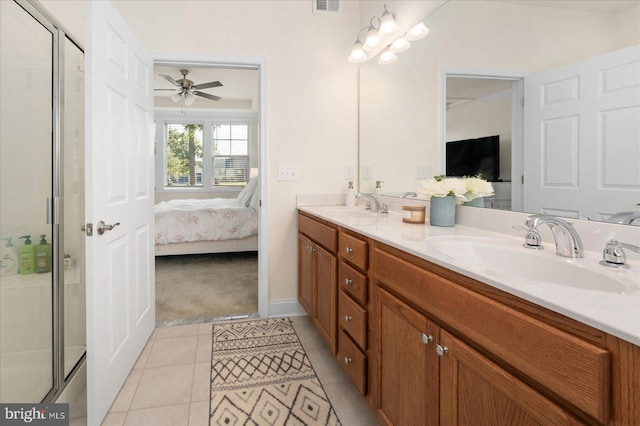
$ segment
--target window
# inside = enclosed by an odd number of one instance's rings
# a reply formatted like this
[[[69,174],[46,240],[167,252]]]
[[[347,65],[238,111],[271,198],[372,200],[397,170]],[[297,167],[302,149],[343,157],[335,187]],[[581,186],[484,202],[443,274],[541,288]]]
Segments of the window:
[[[156,111],[155,183],[159,191],[189,191],[236,192],[246,185],[250,177],[250,172],[257,169],[258,154],[257,137],[257,116],[253,114],[218,113],[216,114],[192,112],[188,117],[179,115],[174,112]]]
[[[165,187],[202,187],[203,165],[202,155],[203,155],[203,124],[166,124],[165,129],[166,153],[165,151],[166,167],[166,183]]]
[[[246,185],[249,177],[249,128],[248,124],[214,124],[212,131],[212,152],[213,186],[229,186]]]

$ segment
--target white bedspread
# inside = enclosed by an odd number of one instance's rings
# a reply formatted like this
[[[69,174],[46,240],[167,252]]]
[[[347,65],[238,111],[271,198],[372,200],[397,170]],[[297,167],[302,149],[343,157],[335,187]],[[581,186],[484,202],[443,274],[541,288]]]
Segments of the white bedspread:
[[[174,200],[159,203],[155,205],[155,243],[160,244],[237,239],[243,238],[258,233],[258,220],[257,211],[250,207],[241,207],[235,199],[216,198],[197,200],[193,199],[185,200]]]

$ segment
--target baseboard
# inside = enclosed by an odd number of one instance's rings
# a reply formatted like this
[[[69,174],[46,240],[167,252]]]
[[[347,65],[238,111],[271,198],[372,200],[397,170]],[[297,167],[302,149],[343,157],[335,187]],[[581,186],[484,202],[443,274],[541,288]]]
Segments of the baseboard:
[[[305,311],[299,303],[297,299],[281,299],[277,300],[273,300],[269,301],[268,312],[269,317],[299,316],[307,315]]]

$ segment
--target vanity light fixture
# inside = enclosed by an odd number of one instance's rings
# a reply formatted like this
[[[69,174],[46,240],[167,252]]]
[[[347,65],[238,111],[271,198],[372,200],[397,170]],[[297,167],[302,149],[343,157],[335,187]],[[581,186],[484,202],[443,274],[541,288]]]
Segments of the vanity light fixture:
[[[384,10],[380,18],[375,16],[371,18],[369,25],[361,29],[358,34],[350,55],[348,59],[349,63],[360,63],[365,62],[378,53],[382,47],[386,45],[380,54],[378,64],[390,64],[397,60],[397,53],[403,52],[409,49],[411,45],[410,41],[418,40],[427,36],[430,31],[422,21],[416,25],[405,34],[394,39],[392,38],[394,33],[397,33],[398,27],[394,16],[384,4]],[[360,38],[361,34],[366,31],[366,35],[363,43]]]

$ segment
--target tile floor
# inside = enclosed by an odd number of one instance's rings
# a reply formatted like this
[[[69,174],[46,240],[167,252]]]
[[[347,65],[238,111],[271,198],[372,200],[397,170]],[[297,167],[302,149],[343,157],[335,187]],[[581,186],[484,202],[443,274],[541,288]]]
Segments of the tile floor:
[[[102,425],[179,426],[208,426],[209,390],[211,347],[211,323],[205,323],[156,328],[113,404]],[[343,370],[308,317],[292,317],[292,322],[304,348],[343,426],[365,426],[378,424],[365,401]],[[86,424],[86,403],[80,397],[71,407],[71,426],[81,426]]]

